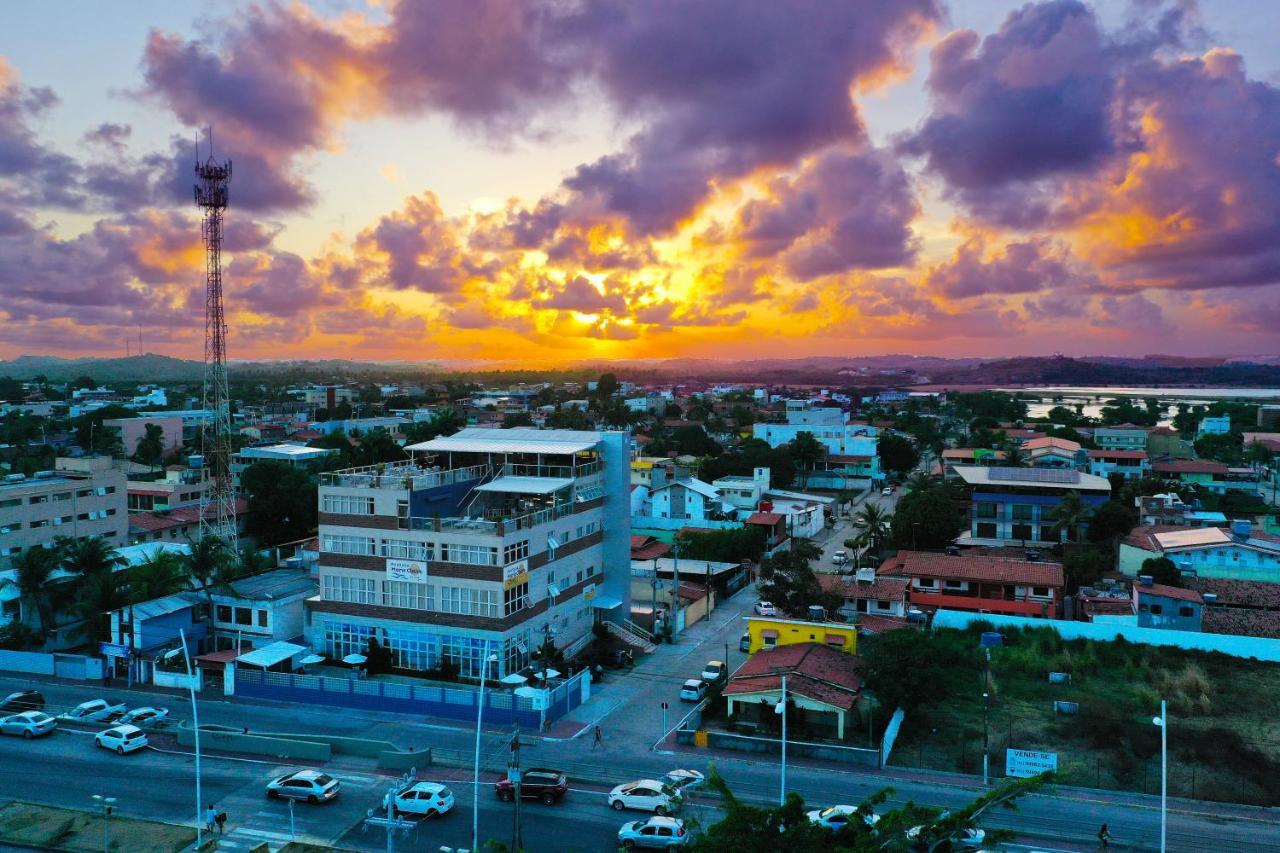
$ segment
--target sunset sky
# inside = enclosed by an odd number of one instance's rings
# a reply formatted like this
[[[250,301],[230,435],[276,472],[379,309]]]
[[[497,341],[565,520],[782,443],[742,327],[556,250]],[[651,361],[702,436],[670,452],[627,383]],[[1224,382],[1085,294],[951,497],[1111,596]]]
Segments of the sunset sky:
[[[146,350],[190,359],[202,356],[204,259],[191,191],[196,130],[212,124],[216,154],[234,161],[225,271],[231,359],[344,358],[557,365],[587,359],[817,355],[1278,354],[1280,342],[1280,3],[1237,0],[1100,2],[661,0],[218,3],[132,1],[9,4],[0,34],[0,354],[121,355],[141,331]]]

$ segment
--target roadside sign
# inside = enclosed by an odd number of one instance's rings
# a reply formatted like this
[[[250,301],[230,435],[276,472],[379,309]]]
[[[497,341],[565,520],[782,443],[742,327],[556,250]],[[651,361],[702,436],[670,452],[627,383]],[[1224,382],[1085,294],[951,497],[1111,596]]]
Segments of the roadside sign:
[[[1056,770],[1058,766],[1058,758],[1056,753],[1023,750],[1008,748],[1006,752],[1006,777],[1028,778],[1050,770]]]
[[[99,642],[99,653],[105,657],[129,657],[129,648],[127,645],[104,642]]]

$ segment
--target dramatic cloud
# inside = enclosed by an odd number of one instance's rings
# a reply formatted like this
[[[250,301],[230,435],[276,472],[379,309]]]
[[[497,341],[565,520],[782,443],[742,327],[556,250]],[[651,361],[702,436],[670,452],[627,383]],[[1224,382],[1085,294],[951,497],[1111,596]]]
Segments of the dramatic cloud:
[[[989,253],[982,237],[972,237],[960,245],[949,259],[930,268],[925,277],[925,284],[928,289],[954,299],[990,294],[1017,294],[1064,287],[1074,277],[1066,261],[1061,255],[1061,248],[1053,246],[1045,239],[1010,243],[997,252]]]
[[[481,274],[485,269],[463,252],[455,226],[445,216],[434,193],[428,192],[406,200],[405,208],[382,217],[376,225],[362,233],[356,244],[361,255],[376,257],[381,263],[380,271],[370,280],[372,284],[398,289],[413,289],[436,294],[456,294],[470,276]]]
[[[80,207],[80,200],[74,191],[80,168],[72,158],[57,152],[39,141],[31,124],[57,103],[57,96],[47,87],[25,87],[4,58],[0,55],[0,201],[6,205]]]

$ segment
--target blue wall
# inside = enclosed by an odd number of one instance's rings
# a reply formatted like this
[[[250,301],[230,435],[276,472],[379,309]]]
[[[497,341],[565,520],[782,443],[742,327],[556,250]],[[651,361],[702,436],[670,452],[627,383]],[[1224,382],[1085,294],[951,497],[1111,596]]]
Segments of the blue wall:
[[[413,491],[410,495],[410,516],[417,518],[430,518],[438,515],[443,518],[450,517],[458,517],[462,503],[472,489],[480,483],[480,478],[463,482]]]

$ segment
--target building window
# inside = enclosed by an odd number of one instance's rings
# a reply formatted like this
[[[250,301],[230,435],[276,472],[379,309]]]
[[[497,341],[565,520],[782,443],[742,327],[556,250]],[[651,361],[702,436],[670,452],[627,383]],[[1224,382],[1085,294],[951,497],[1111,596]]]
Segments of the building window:
[[[889,610],[891,606],[891,602],[884,600],[876,600],[876,608],[879,610]]]
[[[263,628],[268,628],[268,612],[265,608],[257,611],[257,626]]]
[[[410,540],[382,539],[380,545],[381,556],[392,558],[419,560],[434,560],[434,547],[429,543]]]
[[[322,539],[321,550],[333,553],[371,556],[375,555],[375,540],[371,537],[326,534]]]
[[[376,604],[376,580],[370,579],[339,575],[324,575],[322,579],[323,583],[323,596],[325,600],[365,604]]]
[[[226,623],[232,622],[232,608],[227,605],[216,605],[216,621]]]
[[[976,514],[978,518],[997,518],[997,504],[989,502],[976,503]]]
[[[251,608],[239,607],[235,607],[235,624],[240,625],[249,626],[253,624],[253,611]]]
[[[1011,538],[1017,540],[1033,540],[1034,538],[1032,525],[1028,524],[1013,524],[1011,530]]]
[[[322,511],[328,513],[356,515],[374,515],[374,497],[334,494],[325,494],[322,499]]]
[[[503,596],[503,616],[510,616],[529,606],[528,596],[529,592],[529,586],[527,581],[504,591]]]
[[[1186,618],[1191,618],[1194,614],[1193,608],[1189,606],[1181,606],[1179,609],[1179,616]]]
[[[1152,615],[1160,615],[1163,613],[1163,609],[1162,605],[1158,604],[1151,604],[1149,610]]]
[[[434,610],[434,585],[409,582],[382,581],[383,604],[392,607],[422,610]]]
[[[1049,588],[1045,587],[1033,587],[1032,591],[1032,595],[1038,597],[1049,597]]]
[[[1012,512],[1011,515],[1014,520],[1025,521],[1030,521],[1033,517],[1033,509],[1032,505],[1015,504],[1011,508]]]
[[[474,545],[462,545],[451,543],[440,543],[441,561],[474,565],[497,565],[497,548]]]
[[[503,553],[503,565],[509,564],[529,557],[529,541],[525,539],[505,546]]]
[[[997,538],[997,524],[989,522],[981,522],[976,525],[976,535],[978,538],[993,539]]]
[[[37,496],[32,496],[27,500],[30,505],[42,504],[48,501],[48,495],[35,495]]]
[[[491,589],[481,589],[475,590],[475,615],[488,618],[495,618],[499,617],[498,608],[498,593],[497,588]]]
[[[950,589],[963,589],[963,582],[959,581],[951,580],[945,580],[945,588]]]

